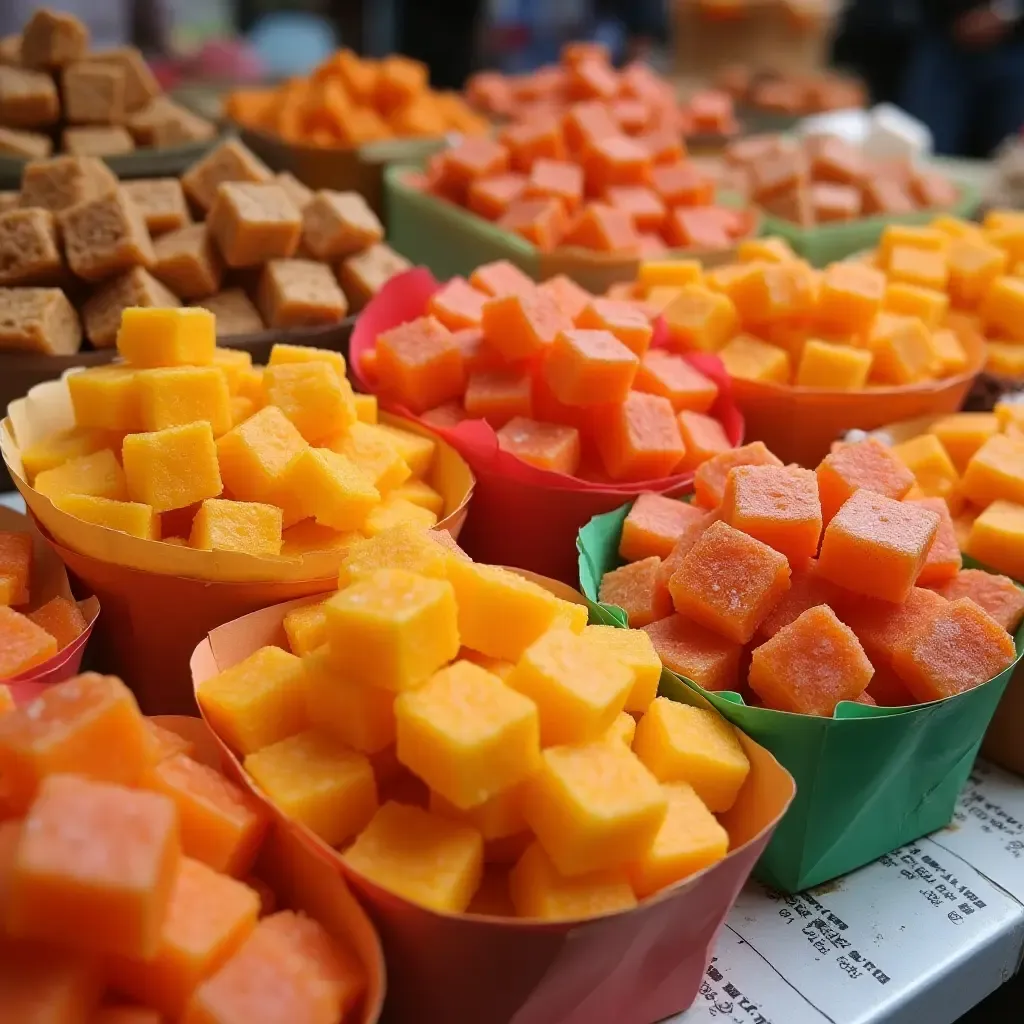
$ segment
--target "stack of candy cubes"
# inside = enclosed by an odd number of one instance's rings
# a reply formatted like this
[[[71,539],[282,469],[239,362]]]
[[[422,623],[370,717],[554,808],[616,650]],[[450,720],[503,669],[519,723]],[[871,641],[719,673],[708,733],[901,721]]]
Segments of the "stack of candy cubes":
[[[77,426],[25,449],[23,467],[32,486],[70,516],[138,537],[205,550],[242,552],[260,556],[300,557],[307,552],[340,549],[403,521],[430,528],[443,512],[443,497],[426,483],[436,450],[435,440],[377,421],[376,398],[353,394],[342,353],[284,344],[274,345],[267,367],[254,367],[245,351],[216,348],[214,315],[202,309],[129,309],[124,313],[117,343],[125,364],[84,370],[66,377]]]
[[[722,859],[730,837],[714,816],[731,808],[750,768],[735,730],[715,712],[656,698],[662,665],[646,633],[587,624],[587,610],[506,569],[474,563],[446,535],[404,526],[355,546],[342,566],[337,594],[287,612],[283,624],[291,649],[264,647],[196,687],[200,707],[215,731],[243,760],[245,770],[270,802],[339,851],[350,871],[416,904],[439,911],[543,919],[585,918],[618,911]]]
[[[1016,649],[1010,635],[1024,616],[1024,593],[1009,580],[963,568],[949,509],[943,499],[912,492],[916,478],[890,448],[871,438],[858,443],[839,443],[814,471],[783,464],[759,441],[709,461],[697,471],[693,505],[646,493],[637,499],[624,522],[619,553],[627,564],[604,575],[599,599],[625,609],[630,624],[647,632],[666,667],[710,690],[736,690],[750,703],[781,711],[831,717],[841,701],[903,707],[953,696],[990,680],[1013,663]]]
[[[641,264],[636,282],[615,291],[644,301],[664,317],[672,346],[678,350],[716,352],[732,377],[762,383],[846,391],[915,384],[962,373],[970,363],[960,336],[945,324],[947,303],[942,295],[930,296],[903,279],[889,282],[883,270],[860,262],[839,262],[819,271],[798,258],[782,238],[744,240],[737,249],[738,262],[706,270],[696,261],[652,261]],[[908,247],[899,243],[899,233],[916,229],[887,228],[879,253],[893,253],[899,261]]]
[[[129,690],[117,678],[86,674],[49,688],[32,702],[17,709],[0,685],[0,968],[0,1006],[4,1020],[19,1024],[70,1022],[116,1024],[252,1024],[285,1019],[306,1024],[340,1024],[359,1003],[367,981],[356,955],[311,918],[275,907],[273,890],[251,873],[270,818],[260,801],[193,757],[190,743],[142,717]]]
[[[453,278],[430,298],[425,316],[382,333],[360,366],[382,398],[421,415],[427,424],[449,427],[467,419],[485,419],[497,432],[499,447],[536,467],[589,480],[619,482],[657,479],[691,470],[712,455],[732,447],[722,425],[708,413],[718,396],[718,386],[682,357],[662,349],[650,349],[654,330],[647,310],[634,301],[594,297],[563,275],[537,285],[506,260],[477,267],[469,279]]]

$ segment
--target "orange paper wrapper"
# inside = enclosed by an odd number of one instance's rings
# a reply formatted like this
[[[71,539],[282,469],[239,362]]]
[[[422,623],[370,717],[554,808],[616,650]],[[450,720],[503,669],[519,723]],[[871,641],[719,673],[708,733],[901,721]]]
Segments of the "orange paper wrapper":
[[[367,987],[360,1009],[345,1016],[345,1024],[373,1024],[380,1019],[386,984],[385,968],[379,939],[365,912],[350,891],[345,881],[330,863],[320,857],[275,815],[252,873],[270,887],[277,900],[277,908],[299,911],[316,920],[337,940],[343,943],[356,954],[365,971]],[[157,716],[154,720],[157,724],[180,735],[194,745],[192,757],[247,785],[233,759],[223,757],[220,745],[204,722],[195,718],[179,716]]]
[[[568,583],[576,581],[575,537],[592,516],[615,509],[631,496],[648,490],[672,496],[684,495],[693,485],[693,471],[661,479],[620,484],[603,484],[537,468],[500,449],[493,428],[483,420],[466,420],[453,427],[430,427],[432,431],[450,444],[465,458],[476,478],[473,506],[460,542],[473,559],[491,564],[508,564]],[[430,272],[419,267],[391,280],[360,314],[352,334],[349,366],[360,390],[375,391],[361,371],[362,356],[373,349],[379,334],[424,315],[429,298],[440,286]],[[690,353],[687,360],[719,386],[719,396],[710,413],[721,422],[732,445],[741,444],[745,423],[732,399],[729,378],[717,356]],[[379,395],[383,407],[417,422],[423,422],[407,409]]]
[[[732,810],[719,818],[731,837],[731,851],[723,861],[650,899],[633,910],[591,920],[546,923],[472,915],[450,915],[428,910],[382,889],[347,868],[338,854],[299,824],[290,825],[320,857],[344,875],[368,911],[383,941],[389,977],[386,1018],[394,1024],[513,1024],[591,1024],[595,1021],[646,1024],[684,1011],[695,998],[718,931],[795,791],[792,779],[768,752],[741,734],[740,739],[751,762],[751,772]],[[196,649],[191,664],[194,686],[233,665],[264,645],[288,646],[282,624],[285,613],[309,600],[264,609],[214,630]],[[560,596],[580,603],[581,597],[566,586],[524,573]]]

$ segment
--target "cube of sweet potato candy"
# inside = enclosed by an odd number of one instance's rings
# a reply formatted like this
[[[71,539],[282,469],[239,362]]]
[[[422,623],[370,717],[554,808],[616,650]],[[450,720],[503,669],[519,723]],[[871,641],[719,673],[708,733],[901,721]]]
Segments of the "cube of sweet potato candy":
[[[73,601],[59,595],[54,597],[34,611],[28,613],[28,618],[55,638],[60,651],[72,643],[85,631],[87,624],[78,605]]]
[[[919,318],[902,316],[886,313],[877,317],[868,335],[867,345],[874,357],[871,369],[871,377],[874,382],[901,385],[923,379],[931,375],[935,360],[935,355],[928,329]]]
[[[203,210],[207,211],[213,206],[219,185],[226,182],[270,183],[273,179],[272,172],[246,146],[236,139],[228,139],[190,167],[182,177],[181,182],[187,196]]]
[[[447,580],[423,578],[401,569],[381,569],[358,580],[326,602],[328,644],[332,664],[353,683],[380,686],[397,691],[417,687],[457,654],[459,646],[458,612],[453,587]]]
[[[155,431],[203,420],[208,421],[215,437],[220,437],[232,427],[230,397],[224,374],[214,366],[199,367],[180,366],[139,371],[135,379],[141,413],[142,428],[146,431]]]
[[[175,309],[181,306],[180,299],[142,267],[136,266],[104,283],[86,301],[82,307],[82,319],[86,334],[95,348],[109,348],[115,345],[123,316],[128,309],[138,307],[166,309]]]
[[[292,653],[303,657],[322,645],[326,639],[326,614],[320,602],[297,607],[285,614],[282,622]]]
[[[600,583],[599,600],[603,603],[618,606],[626,612],[630,627],[639,628],[671,614],[673,605],[666,584],[660,580],[658,575],[662,560],[653,556],[605,573]]]
[[[893,671],[893,659],[895,651],[919,634],[930,621],[945,608],[947,600],[933,590],[915,587],[902,605],[878,600],[842,601],[841,596],[836,603],[846,624],[854,631],[872,665],[879,671]]]
[[[680,427],[669,400],[657,395],[630,391],[624,402],[609,408],[594,425],[596,445],[606,472],[614,480],[632,480],[659,479],[669,475],[681,465],[686,455],[686,449],[681,436]]]
[[[731,449],[732,445],[723,427],[719,421],[708,415],[688,410],[684,410],[677,415],[676,420],[684,450],[684,455],[678,465],[678,471],[693,470],[709,459]]]
[[[573,476],[579,468],[580,454],[580,437],[577,428],[557,424],[543,423],[524,417],[517,416],[509,420],[497,432],[499,448],[538,468]]]
[[[678,297],[662,312],[672,346],[683,351],[688,350],[718,351],[735,334],[739,324],[736,308],[727,295],[711,291],[698,284],[684,285]]]
[[[57,89],[51,75],[18,67],[0,66],[0,101],[3,105],[5,122],[9,127],[24,128],[41,128],[58,120],[60,107]]]
[[[633,740],[635,736],[636,720],[630,713],[623,711],[614,719],[612,724],[605,733],[603,739],[607,742],[619,742],[631,748]]]
[[[484,304],[488,301],[487,295],[469,285],[463,278],[456,276],[451,279],[429,298],[427,312],[436,318],[449,330],[456,331],[466,328],[480,326]]]
[[[821,507],[816,476],[812,471],[797,467],[741,466],[731,470],[727,478],[721,508],[721,517],[723,521],[786,555],[793,567],[816,555],[822,527]]]
[[[124,311],[117,336],[118,352],[130,366],[142,368],[154,368],[185,365],[202,366],[210,364],[213,360],[216,347],[215,320],[210,312],[201,308],[157,309],[149,308],[131,308]]]
[[[214,295],[220,289],[223,273],[223,261],[206,226],[202,224],[190,224],[170,231],[157,238],[154,244],[155,261],[152,268],[153,274],[183,299],[199,299]]]
[[[282,473],[276,496],[286,507],[286,520],[290,523],[312,515],[320,525],[343,531],[361,529],[370,513],[380,502],[380,494],[366,473],[348,458],[328,449],[305,447],[294,456]]]
[[[405,500],[391,493],[386,496],[368,512],[361,530],[368,538],[391,530],[398,526],[407,525],[424,530],[431,530],[437,524],[437,515],[424,507]]]
[[[650,344],[653,332],[649,319],[636,304],[609,299],[594,298],[577,316],[576,323],[579,328],[590,330],[603,330],[611,333],[637,356],[643,358]]]
[[[498,297],[511,294],[525,295],[532,294],[538,286],[518,267],[507,260],[500,260],[478,266],[470,276],[470,285],[493,297]]]
[[[781,348],[747,335],[737,335],[722,348],[718,354],[726,370],[731,377],[755,381],[784,384],[790,383],[791,369],[789,355]]]
[[[182,857],[174,882],[166,918],[161,929],[159,948],[155,956],[147,960],[114,956],[107,966],[112,987],[122,994],[142,1001],[174,1019],[182,1015],[194,989],[241,945],[255,927],[260,906],[259,894],[247,885],[218,873],[199,861]]]
[[[215,551],[232,551],[260,556],[281,554],[282,513],[280,508],[272,505],[216,499],[206,499],[193,519],[189,541],[193,548]]]
[[[994,501],[1006,500],[1019,503],[1024,502],[1024,440],[998,434],[989,438],[971,458],[963,475],[960,491],[966,499],[982,507]]]
[[[351,751],[332,738],[316,731],[308,731],[281,740],[246,756],[244,763],[245,770],[277,808],[293,820],[303,825],[331,846],[341,845],[361,831],[371,820],[377,808],[376,785],[370,763],[364,755]]]
[[[256,266],[269,260],[292,257],[302,236],[302,215],[281,186],[272,183],[222,182],[218,187],[207,217],[207,227],[227,265],[231,267]]]
[[[110,65],[80,61],[65,67],[61,77],[61,82],[64,118],[69,122],[77,124],[116,124],[124,120],[126,113],[126,74],[123,69]]]
[[[520,198],[525,188],[527,179],[526,174],[510,172],[476,179],[469,186],[466,198],[467,208],[479,216],[491,221],[498,221],[513,202]]]
[[[86,200],[61,212],[58,217],[68,265],[75,274],[90,281],[99,281],[135,266],[151,267],[155,259],[153,244],[141,213],[122,190],[118,189],[94,199]]]
[[[462,395],[465,385],[465,370],[462,355],[450,332],[433,317],[428,316],[397,327],[377,337],[378,376],[382,389],[415,412],[422,412]]]
[[[383,243],[378,243],[343,260],[338,268],[338,275],[352,309],[358,311],[392,278],[410,269],[412,265],[408,260]]]
[[[151,236],[155,239],[159,235],[182,228],[191,223],[191,217],[179,179],[174,177],[124,182],[122,187],[141,212]]]
[[[77,1015],[100,1013],[99,1006],[105,980],[94,958],[85,953],[54,948],[47,956],[39,956],[39,946],[30,943],[4,942],[2,961],[0,965],[0,999],[6,1013],[11,1015],[11,1019],[33,1024],[55,1021],[71,1021]],[[96,1019],[103,1020],[89,1015],[90,1024]]]
[[[69,460],[56,468],[38,473],[35,482],[35,490],[56,502],[65,495],[87,495],[123,501],[128,497],[126,477],[113,452],[107,448],[89,455]]]
[[[461,913],[466,910],[479,883],[483,868],[483,839],[476,829],[414,807],[388,801],[381,807],[370,824],[343,855],[347,867],[384,889],[419,905],[444,912]]]
[[[972,459],[988,440],[1001,432],[998,416],[993,413],[977,413],[957,413],[937,420],[929,427],[929,433],[938,438],[958,472],[963,473]]]
[[[402,499],[430,511],[438,520],[442,517],[445,506],[445,499],[440,493],[421,480],[410,480],[396,487],[390,492],[390,496]]]
[[[151,750],[153,762],[157,764],[164,759],[180,754],[191,757],[195,750],[195,744],[176,732],[158,725],[150,717],[144,720],[150,738]]]
[[[1006,273],[1009,260],[1007,251],[997,246],[990,244],[982,238],[953,239],[947,253],[949,273],[948,288],[950,299],[955,306],[965,309],[973,309],[977,307],[994,281]]]
[[[855,593],[900,604],[907,599],[919,575],[939,526],[939,516],[929,509],[897,501],[866,489],[860,489],[842,506],[825,529],[819,556],[819,571],[824,578]]]
[[[345,432],[327,444],[331,450],[346,456],[365,472],[373,485],[383,494],[389,492],[407,481],[411,474],[411,470],[389,437],[374,424],[365,424],[358,421],[349,425]]]
[[[855,263],[834,263],[825,270],[821,282],[817,317],[824,331],[860,331],[868,328],[882,307],[886,289],[886,278],[884,273],[871,267]]]
[[[62,148],[66,153],[81,156],[106,157],[132,152],[135,147],[131,135],[123,126],[89,126],[87,127],[66,127],[62,133]]]
[[[2,646],[0,657],[0,669],[3,678],[15,677],[32,668],[45,662],[58,652],[56,638],[25,616],[4,605],[0,605],[0,639]]]
[[[721,452],[712,456],[697,467],[694,480],[696,504],[706,509],[714,508],[721,504],[728,475],[733,468],[740,466],[757,466],[764,465],[782,467],[781,461],[765,447],[762,442],[756,441],[740,447]]]
[[[643,630],[649,637],[662,665],[670,670],[691,680],[707,690],[735,690],[738,684],[738,673],[741,650],[739,645],[677,614],[667,616],[644,626]]]
[[[528,372],[517,370],[498,370],[494,371],[477,371],[469,374],[464,399],[465,412],[469,418],[484,419],[497,431],[509,421],[517,417],[527,417],[531,414],[532,391],[532,379]]]
[[[928,551],[925,563],[917,580],[917,585],[923,587],[935,585],[955,576],[962,566],[962,558],[954,527],[947,503],[940,497],[925,497],[916,499],[907,499],[907,503],[933,510],[940,518],[940,524],[934,540]]]
[[[343,381],[347,379],[347,365],[345,357],[342,352],[302,345],[297,345],[282,343],[274,343],[267,364],[268,368],[289,364],[316,362],[326,362],[332,365],[339,379]]]
[[[35,12],[24,27],[21,38],[20,60],[25,67],[47,69],[61,68],[83,57],[89,45],[89,29],[74,15],[54,12],[44,8]]]
[[[90,199],[97,198],[117,188],[117,178],[100,159],[88,157],[59,156],[50,159],[30,161],[25,167],[22,177],[22,206],[27,207],[41,207],[56,214],[67,208]]]
[[[339,585],[342,589],[360,577],[370,575],[379,569],[390,568],[403,569],[423,576],[446,579],[449,560],[444,550],[423,531],[409,526],[399,526],[358,543],[352,548],[341,565],[339,572]]]
[[[4,596],[8,599],[0,600],[0,604],[15,605],[27,604],[30,599],[30,582],[33,564],[33,548],[31,534],[19,532],[0,532],[0,579],[4,580]]]
[[[382,241],[384,232],[379,220],[358,192],[340,192],[323,189],[317,192],[302,211],[302,239],[309,252],[318,260],[330,260],[350,256]]]
[[[634,224],[632,216],[626,211],[600,202],[588,202],[572,223],[561,241],[563,246],[578,247],[601,252],[635,255],[640,252],[641,238]]]
[[[643,713],[656,696],[661,674],[661,661],[648,633],[638,629],[621,629],[617,627],[598,625],[584,627],[582,635],[587,644],[594,650],[602,653],[610,660],[623,665],[633,673],[633,682],[624,706],[627,712]]]
[[[356,421],[356,416],[351,387],[346,380],[340,379],[333,365],[325,361],[314,360],[307,362],[282,363],[268,366],[264,373],[264,383],[268,405],[277,406],[295,426],[306,440],[312,442],[321,441],[343,432]]]
[[[844,503],[860,488],[894,499],[900,499],[909,491],[914,482],[913,474],[903,464],[890,448],[869,437],[863,441],[841,446],[827,456],[818,466],[816,471],[824,523],[828,523]]]
[[[550,251],[563,239],[570,224],[564,203],[560,199],[549,197],[545,198],[520,198],[511,203],[506,211],[497,222],[497,227],[520,236],[541,251]]]
[[[936,591],[950,601],[965,597],[971,598],[1011,634],[1015,633],[1024,617],[1024,591],[1008,577],[974,569],[962,569],[954,577],[935,586]]]
[[[79,350],[82,338],[82,328],[74,308],[59,288],[0,288],[0,300],[7,311],[4,322],[0,323],[0,346],[6,349],[16,349],[53,355],[71,355]]]
[[[293,424],[276,405],[267,405],[217,440],[217,455],[224,484],[229,492],[237,499],[275,504],[278,498],[285,471],[295,456],[309,446]]]
[[[43,284],[58,279],[63,266],[57,239],[56,223],[53,214],[43,209],[31,208],[11,210],[0,214],[0,252],[2,259],[0,266],[0,285],[29,285],[35,283]]]
[[[141,430],[142,420],[137,378],[133,369],[120,366],[103,366],[90,368],[68,376],[67,383],[76,422],[79,428],[107,431],[107,448],[116,440],[116,435]]]
[[[798,386],[849,391],[860,390],[865,386],[871,373],[874,356],[872,352],[845,345],[833,344],[810,338],[804,345],[794,381]]]
[[[209,422],[194,422],[158,431],[126,435],[122,451],[129,499],[151,506],[158,513],[187,506],[221,494],[223,486],[218,464],[217,449]]]
[[[18,936],[84,948],[97,953],[146,958],[156,954],[180,859],[180,848],[175,807],[167,797],[77,776],[57,774],[44,779],[26,821],[10,881],[7,911],[9,931]]]
[[[895,314],[920,318],[931,332],[941,327],[949,310],[949,298],[944,292],[900,282],[892,282],[887,285],[883,305],[884,309]]]
[[[481,327],[486,348],[500,355],[505,362],[512,363],[534,357],[550,349],[559,333],[572,328],[572,323],[567,314],[547,292],[536,289],[527,294],[510,293],[492,297],[483,304],[481,314]]]
[[[580,746],[551,747],[542,752],[542,767],[525,788],[523,803],[524,815],[558,872],[570,876],[620,867],[641,856],[649,848],[667,813],[667,801],[653,776],[632,752],[621,745],[600,741]]]
[[[1002,276],[994,279],[986,290],[978,307],[978,312],[989,334],[1001,336],[1016,342],[1024,340],[1024,330],[1020,323],[1020,317],[1024,308],[1024,281],[1011,276]]]
[[[1012,665],[1016,657],[1014,642],[1001,625],[971,599],[960,598],[950,602],[918,633],[895,651],[892,661],[897,673],[917,701],[923,703],[962,693],[995,677]]]
[[[1006,573],[1017,579],[1024,574],[1024,543],[1024,505],[1009,501],[996,500],[976,518],[970,528],[965,547],[966,553],[997,571]]]
[[[447,563],[448,578],[453,588],[458,609],[458,632],[463,646],[495,658],[516,662],[530,646],[555,625],[561,611],[562,602],[543,587],[506,569],[453,559]]]
[[[707,412],[718,397],[718,386],[693,367],[683,358],[660,349],[653,349],[643,355],[633,385],[636,390],[668,398],[677,412],[686,409],[703,413]]]
[[[619,556],[627,561],[637,561],[653,556],[665,559],[671,554],[677,540],[695,522],[704,520],[706,513],[702,509],[681,501],[652,493],[645,493],[638,496],[623,523],[619,547]]]
[[[109,432],[98,429],[76,427],[50,435],[22,450],[22,463],[27,479],[31,483],[39,472],[57,467],[72,458],[93,453],[107,447],[116,441]]]

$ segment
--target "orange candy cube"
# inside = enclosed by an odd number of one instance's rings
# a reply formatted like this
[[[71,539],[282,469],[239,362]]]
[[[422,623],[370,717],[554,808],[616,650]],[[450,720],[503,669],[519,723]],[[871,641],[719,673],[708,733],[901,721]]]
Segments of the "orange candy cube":
[[[582,168],[576,164],[560,160],[540,158],[533,163],[522,195],[528,198],[559,199],[567,213],[572,213],[581,205],[583,198],[584,177]]]
[[[610,187],[627,185],[645,185],[651,182],[652,161],[649,153],[632,140],[620,135],[611,135],[594,142],[583,156],[587,193],[596,197],[604,196]]]
[[[651,183],[655,191],[668,208],[681,206],[688,207],[709,206],[714,202],[715,188],[714,182],[691,163],[684,161],[672,164],[668,163],[654,167],[651,172]]]
[[[837,262],[829,266],[822,275],[817,315],[820,326],[827,332],[849,333],[867,330],[882,307],[887,285],[885,274],[878,270],[855,262]]]
[[[845,616],[845,604],[841,604],[843,592],[819,574],[817,561],[812,559],[807,561],[801,568],[792,570],[791,587],[761,624],[757,634],[758,638],[768,639],[774,636],[780,629],[796,620],[803,612],[815,606],[827,604],[842,611]]]
[[[550,197],[546,198],[520,198],[511,203],[496,225],[521,236],[541,251],[549,251],[559,244],[567,229],[569,223],[565,205],[560,199]]]
[[[893,659],[894,668],[915,699],[921,703],[937,700],[963,692],[992,679],[1013,664],[1016,654],[1014,642],[1000,624],[969,598],[961,598],[951,602],[938,614],[932,617],[923,630],[895,652]]]
[[[517,173],[509,173],[475,180],[470,184],[467,195],[467,205],[469,209],[487,220],[496,221],[505,213],[511,204],[521,196],[526,184],[526,175]]]
[[[529,374],[512,370],[474,372],[469,377],[464,398],[465,411],[468,417],[486,419],[494,429],[498,429],[515,417],[529,417],[531,412],[532,379]]]
[[[893,499],[903,498],[914,484],[914,475],[889,448],[872,437],[854,444],[841,444],[820,463],[816,470],[824,523],[828,523],[846,501],[858,490],[862,488]]]
[[[625,402],[639,365],[639,358],[607,330],[559,330],[547,354],[543,370],[545,380],[557,399],[564,404],[575,406],[591,406]]]
[[[629,213],[637,231],[642,233],[649,232],[657,233],[661,231],[667,216],[667,209],[663,200],[652,188],[645,186],[613,186],[606,191],[605,199],[611,206]]]
[[[560,331],[571,329],[572,322],[549,294],[534,289],[527,295],[511,293],[491,298],[483,305],[482,324],[485,347],[498,354],[506,362],[515,362],[530,359],[550,348]]]
[[[726,248],[730,243],[731,236],[729,228],[734,222],[731,212],[712,207],[685,207],[681,206],[672,210],[668,216],[664,234],[668,244],[674,248],[717,249]]]
[[[441,182],[445,193],[462,201],[465,197],[469,185],[473,180],[502,173],[509,169],[509,155],[505,147],[487,137],[469,137],[445,153],[441,165]]]
[[[685,449],[685,456],[680,466],[681,470],[694,469],[709,459],[730,450],[732,446],[721,424],[714,418],[701,413],[685,410],[678,414],[677,421],[680,433]]]
[[[515,171],[527,174],[538,159],[545,158],[556,160],[563,160],[566,154],[566,146],[559,125],[552,119],[538,119],[513,125],[502,133],[501,138],[509,151],[511,165]]]
[[[507,260],[499,260],[476,268],[470,276],[470,285],[492,297],[511,295],[529,295],[538,287],[523,271]]]
[[[680,569],[668,583],[676,611],[737,644],[751,641],[761,623],[789,589],[791,572],[787,558],[772,548],[722,522],[714,522],[702,535],[686,556]]]
[[[643,626],[664,666],[672,671],[693,681],[705,689],[714,691],[735,690],[737,686],[741,646],[677,614],[675,614]]]
[[[718,388],[715,383],[697,370],[681,356],[671,354],[661,349],[652,349],[643,354],[633,386],[636,390],[667,397],[676,411],[689,410],[705,414],[718,398]]]
[[[93,957],[70,951],[15,942],[0,943],[0,1004],[5,1022],[21,1024],[92,1024],[103,1017],[93,1017],[92,1012],[99,1006],[104,984],[104,978]]]
[[[697,468],[694,479],[695,493],[695,503],[706,509],[715,508],[721,504],[728,475],[733,468],[746,465],[755,466],[764,465],[781,467],[782,463],[761,441],[755,441],[741,447],[720,452],[707,459]]]
[[[617,606],[625,610],[630,628],[640,628],[672,614],[672,602],[666,583],[659,578],[661,560],[653,556],[608,572],[602,578],[599,590],[599,600],[603,603]]]
[[[630,563],[652,556],[666,558],[671,554],[679,538],[696,522],[704,523],[706,516],[704,511],[685,502],[652,493],[643,493],[638,496],[623,523],[619,548],[619,556]]]
[[[563,274],[559,274],[545,281],[538,286],[538,290],[547,294],[554,299],[556,304],[573,323],[583,310],[592,300],[592,295],[570,278]]]
[[[586,204],[563,238],[562,244],[566,246],[576,246],[601,252],[612,252],[624,254],[638,253],[640,246],[640,236],[636,229],[632,217],[627,211],[597,202],[591,202]]]
[[[831,607],[820,605],[803,612],[795,621],[779,630],[774,637],[754,650],[749,673],[749,684],[768,708],[802,714],[832,717],[838,702],[855,699],[865,690],[873,674],[873,668],[854,632],[837,618]]]
[[[17,532],[0,532],[0,594],[10,596],[9,601],[0,597],[0,604],[21,605],[26,603],[30,600],[29,587],[33,556],[31,534]]]
[[[1015,633],[1024,617],[1024,590],[1007,577],[975,569],[966,569],[958,572],[956,576],[935,587],[936,591],[950,601],[965,597],[971,598],[1011,634]]]
[[[538,468],[574,476],[579,468],[580,454],[580,438],[578,430],[569,426],[539,422],[528,418],[515,417],[504,424],[497,432],[499,448]]]
[[[819,556],[819,570],[823,577],[852,592],[896,603],[904,602],[910,594],[924,564],[940,522],[938,515],[926,508],[897,501],[866,489],[860,489],[842,506],[825,529]]]
[[[569,108],[563,119],[562,127],[566,143],[571,151],[582,153],[591,149],[603,139],[619,135],[619,130],[606,105],[602,103],[592,101],[578,103]]]
[[[0,605],[0,679],[14,677],[46,661],[58,652],[57,639],[29,618],[4,605]]]
[[[162,930],[180,860],[177,816],[173,803],[164,796],[69,775],[54,774],[46,777],[26,818],[10,878],[7,913],[8,930],[17,937],[52,942],[103,954],[149,959],[159,951]]]
[[[676,417],[669,400],[660,396],[630,391],[623,402],[604,411],[594,425],[594,439],[605,470],[612,479],[618,481],[657,480],[669,475],[678,469],[687,453]]]
[[[431,296],[428,302],[428,313],[437,319],[445,327],[452,332],[481,325],[483,307],[488,296],[469,285],[462,277],[454,277]]]
[[[956,576],[962,566],[962,557],[948,505],[944,499],[936,497],[928,497],[910,500],[907,503],[933,510],[940,518],[940,524],[934,540],[928,551],[926,560],[917,581],[918,586],[925,587],[939,584]]]
[[[85,631],[87,624],[78,604],[61,596],[56,596],[34,611],[29,613],[27,617],[38,626],[55,638],[58,650],[62,650],[73,642]]]
[[[383,389],[394,394],[398,400],[415,412],[422,412],[462,395],[465,384],[465,370],[461,352],[447,329],[431,315],[399,326],[378,336],[376,344],[378,378]]]
[[[650,344],[653,333],[653,329],[647,316],[636,304],[617,300],[596,298],[589,303],[576,319],[576,326],[583,329],[604,330],[611,333],[637,356],[643,358]]]
[[[948,602],[942,596],[931,590],[915,587],[902,605],[876,600],[846,601],[841,610],[842,618],[856,634],[868,657],[877,670],[892,670],[895,651],[908,643],[924,629],[928,622],[943,610]]]

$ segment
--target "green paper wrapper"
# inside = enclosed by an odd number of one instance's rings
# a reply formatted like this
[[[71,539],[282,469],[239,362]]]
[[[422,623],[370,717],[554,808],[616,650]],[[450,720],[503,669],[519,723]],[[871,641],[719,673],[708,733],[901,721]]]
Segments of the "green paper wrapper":
[[[739,693],[706,691],[692,681],[665,670],[660,694],[678,700],[680,685],[702,694],[727,720],[771,752],[797,781],[797,796],[757,865],[754,875],[775,888],[795,893],[853,870],[898,847],[948,824],[988,725],[1024,651],[1024,625],[1014,638],[1018,656],[1013,666],[985,684],[946,700],[904,708],[885,708],[842,702],[831,720],[744,705]],[[602,575],[622,564],[618,551],[622,525],[631,506],[627,505],[591,520],[577,538],[581,590],[590,604],[592,621],[625,628],[626,616],[621,608],[597,602]],[[965,567],[983,568],[965,558]]]

